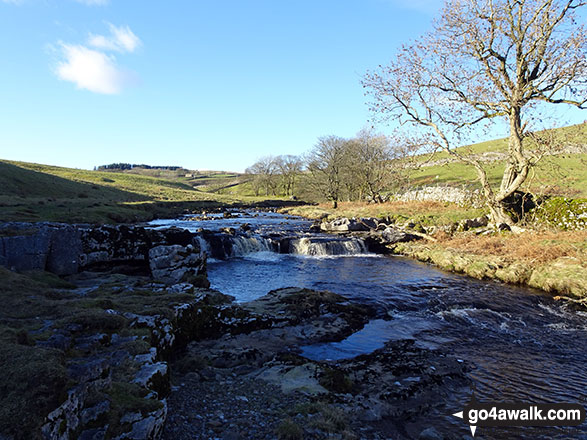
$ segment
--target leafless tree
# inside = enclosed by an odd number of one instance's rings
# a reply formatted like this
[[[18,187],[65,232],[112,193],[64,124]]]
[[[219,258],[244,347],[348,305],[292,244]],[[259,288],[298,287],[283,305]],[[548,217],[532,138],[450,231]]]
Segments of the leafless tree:
[[[277,178],[278,168],[275,158],[271,156],[266,156],[258,160],[251,166],[245,170],[245,174],[250,175],[251,177],[251,183],[256,196],[258,196],[261,189],[265,189],[265,195],[267,196],[271,194],[275,196],[278,182]]]
[[[303,160],[299,156],[289,155],[281,155],[276,158],[275,161],[279,173],[281,178],[281,184],[284,190],[284,196],[293,196],[295,188],[296,181],[303,169]]]
[[[584,23],[577,23],[578,10],[587,4],[586,0],[448,0],[432,31],[414,43],[404,47],[390,64],[366,75],[362,83],[373,98],[372,110],[386,118],[392,118],[416,128],[416,142],[425,142],[433,148],[446,151],[476,169],[493,222],[513,224],[505,205],[508,198],[522,186],[537,159],[527,146],[529,133],[536,129],[537,115],[545,104],[564,104],[585,108],[587,100],[587,34]],[[509,127],[508,155],[500,187],[490,185],[483,163],[469,156],[459,154],[454,148],[481,128],[505,120]]]
[[[344,172],[345,162],[345,158],[348,141],[342,138],[335,136],[326,136],[318,139],[317,143],[307,156],[307,168],[311,177],[310,181],[316,192],[320,194],[328,200],[332,201],[335,210],[342,196],[343,182],[342,177]]]

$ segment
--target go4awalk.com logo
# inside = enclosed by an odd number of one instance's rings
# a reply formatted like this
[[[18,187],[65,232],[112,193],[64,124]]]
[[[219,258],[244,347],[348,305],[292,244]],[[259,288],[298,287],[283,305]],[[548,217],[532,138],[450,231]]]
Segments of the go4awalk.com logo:
[[[577,426],[584,423],[586,415],[585,409],[582,405],[569,403],[545,404],[510,403],[482,403],[477,401],[474,396],[464,410],[453,414],[453,416],[463,419],[470,427],[473,437],[478,427],[510,427],[539,426],[548,427]]]

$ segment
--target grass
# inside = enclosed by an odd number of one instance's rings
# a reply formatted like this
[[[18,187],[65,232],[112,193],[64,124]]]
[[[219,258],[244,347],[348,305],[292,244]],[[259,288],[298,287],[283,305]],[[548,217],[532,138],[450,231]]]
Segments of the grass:
[[[279,212],[315,219],[325,218],[329,220],[340,217],[374,217],[384,219],[388,218],[395,223],[411,221],[417,222],[423,225],[438,225],[451,224],[463,219],[478,217],[486,212],[482,209],[460,207],[449,203],[425,201],[421,202],[404,202],[394,201],[380,204],[370,204],[363,202],[340,202],[338,209],[333,209],[331,204],[307,205],[303,206],[282,208]]]
[[[246,198],[207,193],[196,189],[181,179],[169,180],[148,176],[126,173],[104,172],[74,169],[20,162],[0,161],[0,221],[38,221],[42,220],[75,222],[106,223],[150,220],[156,216],[176,215],[183,210],[227,206],[237,204],[257,202],[259,198]]]
[[[472,238],[469,233],[453,236],[441,234],[437,236],[444,247],[476,255],[490,256],[495,255],[501,256],[510,262],[519,262],[543,264],[553,262],[562,257],[568,257],[587,262],[587,231],[550,231],[546,230],[516,235],[508,234],[498,234]]]
[[[145,329],[130,327],[127,319],[118,314],[109,313],[108,309],[145,315],[162,313],[171,319],[173,306],[193,301],[193,295],[151,291],[146,280],[144,285],[140,281],[130,281],[119,275],[103,275],[104,283],[96,290],[82,297],[71,290],[73,285],[51,274],[43,272],[14,273],[0,266],[0,300],[3,305],[0,315],[0,366],[4,376],[0,383],[0,437],[7,435],[16,439],[37,439],[44,417],[65,400],[67,391],[73,384],[67,374],[66,365],[81,354],[71,348],[55,349],[38,345],[48,340],[57,330],[66,328],[71,338],[101,333],[106,334],[106,342],[114,332],[131,339],[117,348],[133,354],[147,353],[150,347],[151,332]],[[159,404],[144,398],[145,391],[128,383],[129,367],[121,364],[113,374],[114,383],[109,391],[114,414],[123,414],[131,410],[146,411]]]
[[[533,170],[522,190],[540,194],[553,194],[574,197],[587,197],[587,154],[576,154],[545,156]],[[475,170],[470,166],[455,161],[445,165],[423,166],[414,170],[409,174],[413,186],[420,186],[436,184],[443,185],[467,186],[474,188],[479,187]],[[555,129],[555,138],[565,143],[584,144],[587,139],[587,123]],[[507,147],[507,139],[498,139],[458,148],[457,151],[463,155],[505,151]],[[504,168],[504,163],[498,161],[485,164],[490,183],[496,186],[500,183]],[[433,162],[442,159],[450,158],[447,152],[437,152],[434,156],[426,155],[418,156],[413,160],[417,163],[422,164],[429,159]]]

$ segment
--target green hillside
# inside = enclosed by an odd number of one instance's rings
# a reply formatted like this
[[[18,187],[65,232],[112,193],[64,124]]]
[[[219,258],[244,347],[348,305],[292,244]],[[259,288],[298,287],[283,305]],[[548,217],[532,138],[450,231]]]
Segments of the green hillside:
[[[20,162],[0,161],[0,221],[21,220],[40,220],[84,222],[141,221],[170,212],[176,212],[182,208],[195,208],[205,206],[220,206],[256,200],[249,200],[199,191],[185,181],[164,179],[128,173],[102,172],[67,168]]]
[[[557,155],[543,157],[531,174],[524,188],[533,192],[539,193],[563,195],[570,197],[587,197],[587,153],[565,153]],[[415,158],[416,162],[425,165],[411,172],[411,183],[415,186],[437,184],[478,186],[476,172],[472,167],[458,162],[439,165],[425,166],[426,161],[433,163],[449,157],[446,152],[440,152],[433,155],[422,155]],[[587,123],[555,129],[553,138],[564,145],[571,144],[587,144]],[[457,149],[460,154],[480,154],[492,152],[501,152],[507,150],[507,139],[500,139],[475,144]],[[499,185],[504,168],[503,161],[487,162],[486,167],[491,183]]]

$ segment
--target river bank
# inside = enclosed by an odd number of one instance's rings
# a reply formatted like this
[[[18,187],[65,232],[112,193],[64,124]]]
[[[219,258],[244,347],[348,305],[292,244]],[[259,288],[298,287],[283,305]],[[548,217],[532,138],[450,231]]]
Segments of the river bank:
[[[479,210],[451,207],[435,203],[401,203],[396,206],[343,206],[341,212],[347,217],[361,218],[365,214],[381,214],[370,223],[375,229],[379,223],[392,226],[402,233],[418,234],[425,239],[385,243],[386,251],[436,265],[444,270],[468,275],[478,279],[495,279],[506,283],[536,288],[583,304],[587,298],[587,230],[567,231],[549,229],[535,230],[526,230],[520,234],[513,234],[507,231],[498,231],[487,229],[487,220],[482,217],[470,218],[471,214],[480,214]],[[316,221],[317,226],[335,221],[339,212],[324,206],[309,206],[305,207],[282,208],[280,212],[292,215],[300,215]],[[330,231],[336,233],[363,234],[365,230],[361,232],[347,231],[343,229]],[[327,232],[329,227],[322,227]]]

